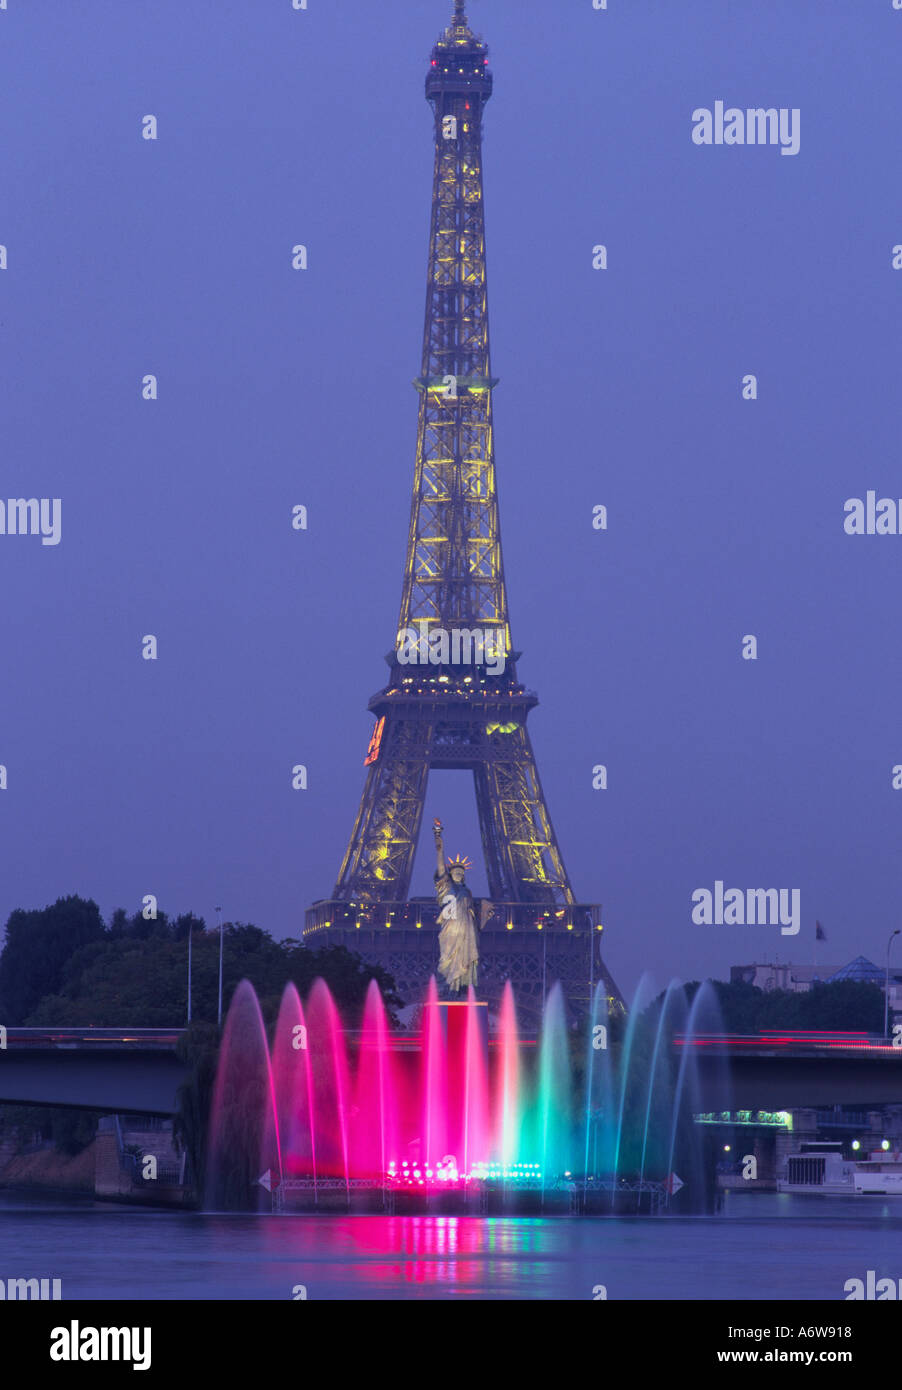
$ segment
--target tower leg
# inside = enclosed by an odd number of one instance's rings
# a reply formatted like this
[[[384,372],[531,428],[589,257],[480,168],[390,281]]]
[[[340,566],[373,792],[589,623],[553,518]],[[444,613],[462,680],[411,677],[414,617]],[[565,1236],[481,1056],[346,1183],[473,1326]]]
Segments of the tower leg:
[[[502,900],[526,902],[568,903],[574,900],[545,801],[528,732],[522,725],[509,733],[497,732],[491,736],[491,755],[475,770],[477,802],[491,895]]]
[[[378,760],[370,766],[354,828],[333,895],[335,899],[370,901],[408,898],[427,785],[434,730],[433,724],[420,718],[394,717],[388,713]]]

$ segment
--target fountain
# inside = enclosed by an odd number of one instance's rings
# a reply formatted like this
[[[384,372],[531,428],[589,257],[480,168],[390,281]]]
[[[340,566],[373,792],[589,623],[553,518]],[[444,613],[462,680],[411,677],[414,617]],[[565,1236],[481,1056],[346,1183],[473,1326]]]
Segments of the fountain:
[[[613,1012],[601,986],[596,989],[584,1027],[570,1026],[560,986],[549,989],[538,1038],[520,1035],[512,986],[506,984],[497,1018],[470,991],[460,1002],[441,1001],[431,979],[416,1033],[394,1031],[376,982],[371,980],[358,1029],[347,1029],[324,980],[317,980],[303,1004],[293,983],[285,988],[270,1045],[253,987],[244,980],[234,994],[223,1032],[209,1127],[206,1205],[210,1208],[350,1206],[394,1209],[397,1202],[425,1210],[646,1212],[666,1209],[675,1185],[686,1186],[676,1210],[700,1210],[706,1201],[702,1139],[690,1115],[703,1109],[692,1035],[713,1028],[717,998],[709,983],[697,990],[691,1009],[677,980],[655,1001],[649,978],[642,977],[628,1015]],[[677,1185],[672,1178],[675,1162],[686,1170]],[[678,1058],[672,1045],[675,1034],[683,1035]]]

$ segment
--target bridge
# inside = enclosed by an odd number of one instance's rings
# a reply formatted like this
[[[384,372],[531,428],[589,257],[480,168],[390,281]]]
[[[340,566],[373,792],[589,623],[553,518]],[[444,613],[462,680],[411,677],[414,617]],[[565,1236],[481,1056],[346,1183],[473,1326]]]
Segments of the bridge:
[[[780,1030],[756,1035],[699,1034],[674,1040],[678,1056],[688,1050],[697,1070],[704,1111],[774,1111],[837,1105],[862,1107],[902,1102],[902,1048],[880,1037],[859,1033],[801,1033]],[[177,1090],[188,1074],[176,1051],[183,1029],[9,1028],[3,1048],[0,1033],[0,1104],[66,1106],[89,1110],[170,1116],[178,1109]],[[417,1051],[417,1040],[403,1034],[397,1038],[398,1051]],[[534,1050],[535,1039],[523,1039],[524,1047]]]
[[[883,1037],[859,1032],[807,1032],[778,1030],[754,1035],[699,1034],[690,1038],[676,1037],[676,1051],[689,1050],[696,1065],[705,1110],[753,1110],[772,1111],[837,1105],[870,1106],[902,1102],[902,1049]]]
[[[64,1106],[80,1109],[162,1116],[172,1116],[178,1108],[177,1092],[188,1071],[175,1052],[184,1029],[38,1028],[8,1028],[4,1046],[0,1045],[0,1104]]]

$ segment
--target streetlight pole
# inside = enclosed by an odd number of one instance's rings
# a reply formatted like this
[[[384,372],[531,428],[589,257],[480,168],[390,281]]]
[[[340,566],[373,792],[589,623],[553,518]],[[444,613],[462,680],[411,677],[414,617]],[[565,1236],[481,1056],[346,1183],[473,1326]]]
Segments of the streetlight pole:
[[[218,995],[218,1023],[221,1027],[222,1013],[223,970],[223,933],[222,910],[221,906],[217,906],[215,910],[219,916],[219,972]]]
[[[192,1014],[191,985],[192,961],[192,925],[189,920],[188,953],[187,1003],[187,1021],[190,1025]]]
[[[896,929],[891,933],[887,943],[886,958],[885,985],[885,1000],[884,1023],[884,1038],[888,1038],[888,994],[889,972],[889,957],[891,944],[894,937],[900,934],[901,929]]]

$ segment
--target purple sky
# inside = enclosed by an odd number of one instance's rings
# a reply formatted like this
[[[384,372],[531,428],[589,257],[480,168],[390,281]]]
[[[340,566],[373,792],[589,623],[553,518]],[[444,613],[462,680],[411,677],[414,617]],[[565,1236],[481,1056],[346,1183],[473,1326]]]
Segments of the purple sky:
[[[576,895],[604,904],[606,960],[624,991],[649,967],[660,985],[760,958],[812,961],[815,917],[828,932],[819,958],[838,966],[860,951],[880,962],[899,915],[900,715],[899,577],[902,537],[844,535],[846,498],[902,495],[898,419],[902,275],[890,266],[902,229],[898,150],[902,11],[848,0],[608,0],[469,0],[470,22],[488,40],[496,88],[486,116],[485,177],[497,460],[506,574],[520,678],[542,699],[529,724],[549,805]],[[0,495],[62,498],[62,543],[0,535],[0,756],[10,783],[0,794],[0,917],[74,891],[134,911],[153,892],[163,909],[254,921],[278,937],[299,935],[304,905],[331,892],[362,791],[371,694],[385,684],[400,595],[413,466],[432,160],[432,121],[422,90],[431,46],[450,17],[451,0],[277,0],[11,1],[0,15],[0,241],[9,251],[0,279]],[[800,889],[803,930],[692,924],[690,894],[720,878],[730,886]],[[694,146],[691,114],[715,103],[801,109],[801,149]],[[448,847],[477,859],[474,891],[485,891],[473,794],[465,774],[433,774],[425,815],[445,820]],[[413,892],[431,891],[431,835],[422,837]],[[740,400],[740,378],[758,375],[759,400]],[[309,246],[308,271],[290,269],[293,244]],[[308,791],[290,789],[293,764],[309,767]],[[592,791],[593,764],[608,765],[609,790]],[[144,374],[159,376],[159,400],[141,400]],[[141,637],[158,636],[159,660],[141,660]],[[741,660],[743,635],[758,636],[759,660]],[[309,507],[309,530],[291,530],[295,503]],[[608,532],[592,530],[595,503],[609,507]],[[592,270],[594,244],[608,245],[609,270]],[[144,115],[158,117],[157,142],[140,138]]]

